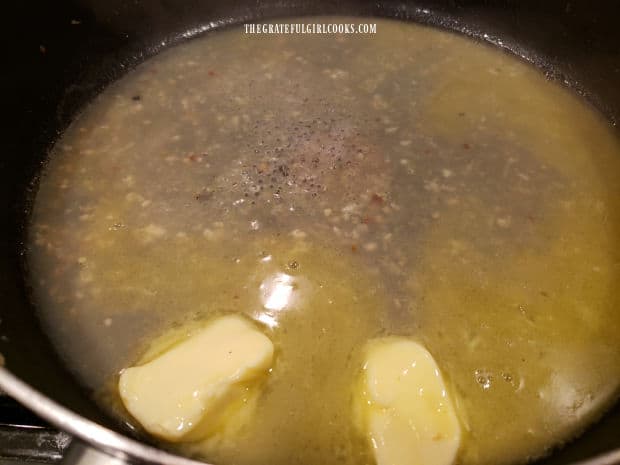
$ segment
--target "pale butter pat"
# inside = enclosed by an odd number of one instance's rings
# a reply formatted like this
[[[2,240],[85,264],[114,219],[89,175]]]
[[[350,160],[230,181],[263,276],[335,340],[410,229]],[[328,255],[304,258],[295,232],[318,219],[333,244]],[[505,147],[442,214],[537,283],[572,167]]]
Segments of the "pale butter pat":
[[[448,465],[454,462],[459,447],[461,434],[457,416],[438,367],[430,353],[420,344],[404,338],[391,337],[372,341],[369,345],[363,371],[361,415],[364,429],[370,440],[377,465]]]
[[[228,407],[235,402],[242,402],[257,381],[266,375],[272,364],[274,348],[272,342],[251,323],[240,316],[225,316],[214,320],[182,342],[145,364],[123,370],[119,382],[119,392],[124,405],[134,418],[150,433],[171,441],[201,439],[216,423],[220,423]]]

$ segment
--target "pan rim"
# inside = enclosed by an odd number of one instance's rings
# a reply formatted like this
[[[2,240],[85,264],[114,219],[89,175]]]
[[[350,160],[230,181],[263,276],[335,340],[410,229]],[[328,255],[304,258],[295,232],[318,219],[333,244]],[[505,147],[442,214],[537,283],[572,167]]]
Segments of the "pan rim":
[[[121,459],[136,459],[148,463],[160,465],[205,465],[205,463],[186,458],[145,444],[101,425],[80,415],[72,410],[60,404],[38,391],[4,367],[0,367],[0,389],[13,398],[24,405],[36,414],[54,426],[64,431],[101,451]]]
[[[21,403],[53,425],[90,445],[114,456],[137,459],[149,463],[165,465],[198,465],[206,463],[189,459],[145,444],[130,437],[112,430],[82,416],[39,392],[9,370],[0,366],[0,388]],[[419,24],[437,27],[453,33],[461,34],[487,43],[512,54],[540,71],[545,72],[537,63],[537,57],[518,48],[509,43],[503,43],[492,35],[484,34],[479,31],[460,28],[460,24],[451,18],[454,22],[449,26],[435,24],[428,9],[416,9],[412,17],[400,18],[388,15],[384,19],[413,21]],[[569,465],[620,465],[620,447],[612,450],[581,461],[573,462]],[[242,22],[243,18],[236,18],[235,23],[223,21],[210,23],[208,28],[199,28],[179,35],[176,40],[191,38],[221,26],[228,26]],[[562,85],[582,97],[587,97],[577,82],[568,79]],[[600,112],[607,117],[602,109],[596,108]],[[613,118],[610,123],[615,124]]]
[[[112,430],[82,416],[70,409],[65,407],[38,391],[4,367],[0,367],[0,389],[31,410],[49,423],[99,450],[122,459],[137,459],[147,463],[161,465],[209,465],[211,464],[190,459],[147,445],[118,432]],[[620,447],[582,461],[574,462],[568,465],[615,465],[620,464]]]

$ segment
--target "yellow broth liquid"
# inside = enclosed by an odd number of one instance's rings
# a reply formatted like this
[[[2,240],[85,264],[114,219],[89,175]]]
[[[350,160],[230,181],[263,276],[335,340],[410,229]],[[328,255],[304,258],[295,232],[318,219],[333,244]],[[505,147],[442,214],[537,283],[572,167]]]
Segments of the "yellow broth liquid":
[[[39,313],[60,353],[82,383],[94,391],[103,406],[132,424],[115,391],[118,371],[139,361],[154,340],[224,313],[241,313],[257,321],[276,346],[276,361],[246,425],[222,430],[205,442],[173,447],[183,453],[223,464],[372,464],[370,445],[353,424],[353,387],[361,369],[363,347],[370,338],[389,334],[409,336],[423,343],[436,359],[450,388],[464,433],[458,464],[520,463],[540,456],[579,433],[616,399],[620,382],[620,294],[617,290],[620,274],[620,139],[604,119],[572,93],[547,80],[537,70],[507,54],[458,35],[397,21],[377,20],[376,35],[245,35],[240,27],[219,31],[169,49],[141,65],[102,92],[75,120],[54,147],[39,186],[30,229],[29,262]],[[291,301],[280,309],[267,308],[265,290],[284,275],[296,282]],[[357,22],[350,18],[318,18],[317,22]]]

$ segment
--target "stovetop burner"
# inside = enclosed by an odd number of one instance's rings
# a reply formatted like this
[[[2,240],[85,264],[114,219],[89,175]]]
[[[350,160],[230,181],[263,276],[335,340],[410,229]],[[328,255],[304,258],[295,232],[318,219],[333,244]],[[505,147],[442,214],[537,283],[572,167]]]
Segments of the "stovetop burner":
[[[0,465],[18,465],[27,464],[34,465],[38,463],[54,463],[60,461],[71,440],[70,436],[57,430],[30,412],[8,396],[0,395]]]

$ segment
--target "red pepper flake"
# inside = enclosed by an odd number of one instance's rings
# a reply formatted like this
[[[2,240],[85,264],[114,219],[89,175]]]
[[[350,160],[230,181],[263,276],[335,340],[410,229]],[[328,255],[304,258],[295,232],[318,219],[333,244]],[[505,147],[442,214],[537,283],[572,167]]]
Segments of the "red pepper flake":
[[[376,204],[381,205],[384,203],[384,198],[376,193],[372,195],[371,199],[372,203]]]
[[[463,148],[467,150],[470,149],[470,144],[466,143],[464,143],[463,146]]]
[[[192,162],[202,162],[203,160],[208,154],[205,152],[206,153],[196,154],[191,154],[187,156],[186,155],[186,159]]]
[[[368,217],[364,217],[361,219],[361,223],[364,224],[368,225],[374,223],[374,220],[372,218]]]
[[[355,251],[356,253],[358,249],[357,245],[353,244],[351,246],[351,251],[355,253]]]
[[[215,71],[211,70],[209,70],[208,73],[209,76],[214,76],[216,75]]]

